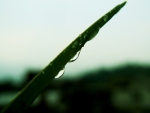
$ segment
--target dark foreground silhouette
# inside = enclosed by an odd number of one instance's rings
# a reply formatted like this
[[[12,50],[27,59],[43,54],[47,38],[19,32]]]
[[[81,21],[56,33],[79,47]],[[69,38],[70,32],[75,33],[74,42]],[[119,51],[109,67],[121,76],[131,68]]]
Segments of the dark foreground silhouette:
[[[42,92],[29,109],[26,110],[25,113],[34,113],[32,112],[41,113],[43,110],[43,113],[111,113],[150,113],[150,67],[136,66],[128,66],[110,70],[101,70],[91,73],[86,74],[79,79],[74,80],[60,79],[53,80],[47,88]],[[21,85],[17,86],[13,86],[10,81],[8,82],[0,83],[0,102],[2,99],[2,95],[9,94],[16,91],[16,93],[36,75],[36,72],[29,72],[25,81]],[[6,105],[4,104],[0,104],[0,110]]]

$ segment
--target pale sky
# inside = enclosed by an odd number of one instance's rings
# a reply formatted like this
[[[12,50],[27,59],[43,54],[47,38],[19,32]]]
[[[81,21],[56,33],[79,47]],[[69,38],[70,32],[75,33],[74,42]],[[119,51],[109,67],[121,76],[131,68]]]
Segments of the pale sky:
[[[26,70],[31,69],[41,69],[45,67],[51,61],[69,44],[81,33],[98,19],[106,13],[117,5],[123,2],[123,0],[1,0],[0,3],[0,79],[2,80],[5,78],[10,78],[19,80]],[[105,25],[101,29],[97,36],[92,40],[86,43],[82,49],[79,58],[75,62],[67,64],[66,67],[65,75],[71,77],[80,73],[91,70],[101,67],[108,67],[126,63],[143,63],[150,64],[150,7],[150,0],[128,0],[126,5]]]

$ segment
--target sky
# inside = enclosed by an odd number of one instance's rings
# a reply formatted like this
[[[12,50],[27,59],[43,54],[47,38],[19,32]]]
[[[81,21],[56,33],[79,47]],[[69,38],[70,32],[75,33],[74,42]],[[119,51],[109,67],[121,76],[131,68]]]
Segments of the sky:
[[[122,0],[55,0],[1,0],[0,3],[0,80],[11,78],[11,79],[20,80],[23,76],[27,70],[32,70],[42,69],[46,66],[67,46],[80,34],[88,27],[92,24],[102,16],[113,8],[124,1]],[[150,25],[150,0],[128,0],[126,5],[105,25],[102,27],[96,37],[92,40],[86,43],[82,49],[79,57],[76,61],[72,63],[68,63],[65,68],[65,77],[72,77],[84,72],[88,72],[97,68],[109,67],[126,63],[131,63],[150,64],[150,31],[149,33]]]

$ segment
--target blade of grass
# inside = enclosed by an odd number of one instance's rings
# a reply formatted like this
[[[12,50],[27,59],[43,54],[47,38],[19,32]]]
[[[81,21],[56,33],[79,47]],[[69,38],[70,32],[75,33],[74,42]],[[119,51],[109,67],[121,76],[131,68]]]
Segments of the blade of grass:
[[[99,28],[100,28],[104,25],[126,4],[126,2],[122,2],[124,3],[118,5],[114,8],[99,19],[93,24],[88,28],[80,35],[68,46],[51,62],[39,73],[23,88],[13,101],[12,101],[3,109],[1,113],[20,113],[26,110],[33,102],[36,98],[46,87],[50,82],[50,81],[54,79],[54,78],[59,72],[70,60],[84,45],[85,43],[91,39],[94,35],[98,33]]]

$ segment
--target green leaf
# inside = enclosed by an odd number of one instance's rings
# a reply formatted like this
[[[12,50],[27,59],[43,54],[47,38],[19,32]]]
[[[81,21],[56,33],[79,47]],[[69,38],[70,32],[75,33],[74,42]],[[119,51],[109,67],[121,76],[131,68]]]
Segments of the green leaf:
[[[88,41],[94,38],[98,32],[100,28],[106,24],[122,7],[126,4],[126,2],[122,2],[124,3],[118,5],[114,8],[99,19],[82,33],[58,55],[55,59],[51,62],[39,73],[23,88],[13,101],[12,101],[3,109],[1,113],[20,113],[30,107],[30,106],[40,93],[49,85],[50,81],[54,79],[54,77],[58,74],[60,70],[62,70],[65,66],[81,49],[85,44]]]

